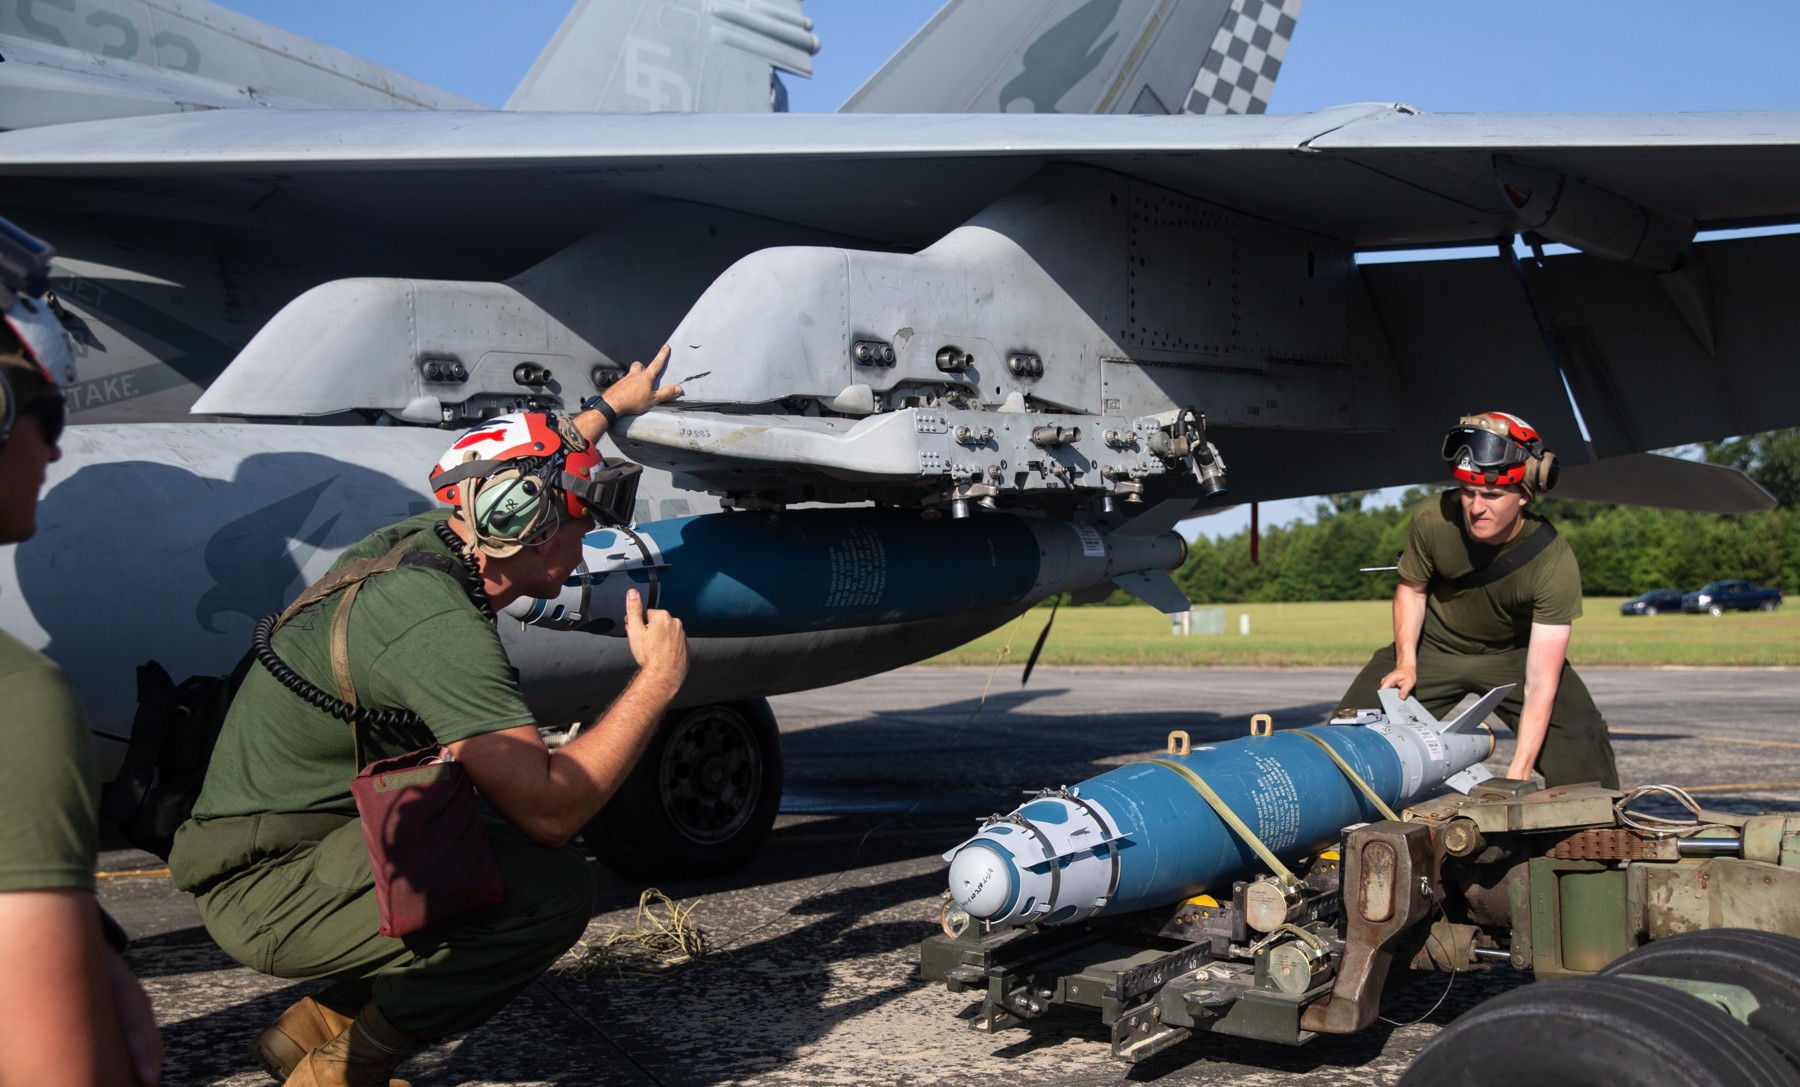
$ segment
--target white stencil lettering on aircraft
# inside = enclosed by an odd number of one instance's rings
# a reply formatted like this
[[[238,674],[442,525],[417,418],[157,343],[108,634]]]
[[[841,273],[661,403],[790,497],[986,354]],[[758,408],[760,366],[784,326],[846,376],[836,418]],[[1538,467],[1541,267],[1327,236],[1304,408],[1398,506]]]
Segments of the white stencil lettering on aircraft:
[[[625,53],[625,94],[650,103],[653,109],[688,113],[693,109],[694,91],[685,78],[674,70],[656,63],[653,58],[669,58],[672,54],[668,47],[648,39],[632,36],[627,38]]]

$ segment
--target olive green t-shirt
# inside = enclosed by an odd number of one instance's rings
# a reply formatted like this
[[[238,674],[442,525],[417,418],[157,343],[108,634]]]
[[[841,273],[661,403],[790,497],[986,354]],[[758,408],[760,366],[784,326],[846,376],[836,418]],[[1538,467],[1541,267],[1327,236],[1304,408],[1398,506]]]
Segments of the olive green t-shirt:
[[[425,747],[530,723],[535,719],[523,701],[494,625],[479,613],[456,578],[427,567],[404,567],[366,579],[354,602],[349,629],[350,671],[360,705],[411,710],[423,718],[429,731],[364,726],[364,758],[370,762]],[[351,726],[304,702],[258,664],[252,665],[227,715],[193,814],[200,819],[267,813],[330,812],[356,814],[348,783],[357,772]],[[323,691],[335,693],[329,646],[331,622],[344,595],[341,591],[300,613],[275,634],[271,646],[288,666]],[[379,531],[345,551],[337,562],[384,555],[401,536],[414,533],[410,550],[450,554],[432,528],[451,513],[441,508]]]
[[[1523,526],[1513,539],[1499,546],[1479,543],[1466,536],[1457,490],[1450,490],[1418,507],[1413,516],[1399,563],[1399,577],[1427,585],[1428,600],[1420,645],[1447,652],[1469,654],[1502,652],[1527,647],[1532,623],[1563,626],[1582,614],[1579,563],[1566,539],[1558,535],[1543,551],[1516,570],[1487,585],[1458,591],[1445,582],[1484,567],[1549,526],[1544,520],[1526,511]]]
[[[96,767],[86,714],[67,676],[53,661],[0,631],[0,756],[0,881],[0,891],[95,888],[94,870],[98,844],[98,787]]]

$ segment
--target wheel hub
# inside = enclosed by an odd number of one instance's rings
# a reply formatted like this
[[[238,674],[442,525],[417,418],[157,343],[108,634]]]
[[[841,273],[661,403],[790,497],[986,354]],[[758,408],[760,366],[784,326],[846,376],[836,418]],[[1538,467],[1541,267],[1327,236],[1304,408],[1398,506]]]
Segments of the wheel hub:
[[[753,814],[764,772],[761,754],[751,724],[730,708],[715,706],[695,710],[676,724],[665,747],[659,770],[659,791],[671,823],[678,832],[696,843],[709,844],[726,840],[741,830]]]

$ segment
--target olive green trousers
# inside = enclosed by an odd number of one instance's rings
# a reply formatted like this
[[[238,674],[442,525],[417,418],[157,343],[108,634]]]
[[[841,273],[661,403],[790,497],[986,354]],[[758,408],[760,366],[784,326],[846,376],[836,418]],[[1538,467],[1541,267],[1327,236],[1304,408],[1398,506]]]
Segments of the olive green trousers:
[[[1573,667],[1564,662],[1546,736],[1535,765],[1549,786],[1597,781],[1605,788],[1619,788],[1619,779],[1605,721]],[[1503,684],[1517,685],[1495,712],[1515,732],[1523,701],[1526,649],[1471,655],[1445,653],[1421,646],[1418,657],[1417,684],[1413,694],[1426,709],[1440,719],[1468,694],[1481,695]],[[1377,690],[1381,679],[1397,666],[1393,644],[1377,650],[1338,704],[1354,708],[1379,708]]]
[[[333,979],[340,993],[367,991],[392,1025],[426,1043],[484,1023],[568,950],[582,935],[595,907],[597,888],[589,864],[570,849],[540,846],[500,819],[483,819],[507,892],[503,902],[403,938],[380,937],[378,908],[361,821],[334,816],[256,816],[184,824],[170,860],[177,887],[193,890],[208,931],[223,950],[252,969],[286,979]]]

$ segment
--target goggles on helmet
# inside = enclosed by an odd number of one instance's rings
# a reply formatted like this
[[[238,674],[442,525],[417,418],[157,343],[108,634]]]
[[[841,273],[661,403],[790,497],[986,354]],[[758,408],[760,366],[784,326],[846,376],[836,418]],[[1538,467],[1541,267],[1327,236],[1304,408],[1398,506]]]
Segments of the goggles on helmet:
[[[1541,452],[1541,443],[1535,430],[1522,420],[1504,413],[1488,412],[1480,415],[1466,416],[1446,434],[1441,454],[1459,481],[1479,485],[1515,485],[1524,482],[1529,460]]]
[[[569,497],[571,506],[577,503],[602,526],[628,526],[632,521],[642,468],[639,464],[622,461],[607,462],[596,454],[593,465],[582,475],[574,465],[566,465],[560,481],[562,490]]]
[[[55,249],[0,217],[0,314],[45,378],[53,387],[64,388],[76,381],[76,365],[71,342],[48,298],[48,273]]]
[[[1523,463],[1527,458],[1527,452],[1521,444],[1509,438],[1485,429],[1469,426],[1458,426],[1450,431],[1445,437],[1442,455],[1446,461],[1456,463],[1468,462],[1471,466],[1485,469],[1500,468]]]

